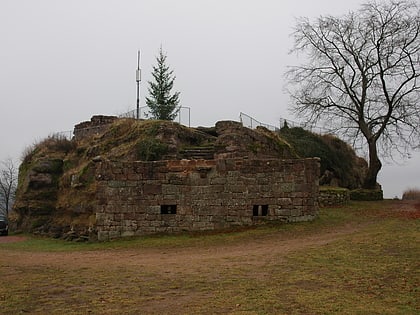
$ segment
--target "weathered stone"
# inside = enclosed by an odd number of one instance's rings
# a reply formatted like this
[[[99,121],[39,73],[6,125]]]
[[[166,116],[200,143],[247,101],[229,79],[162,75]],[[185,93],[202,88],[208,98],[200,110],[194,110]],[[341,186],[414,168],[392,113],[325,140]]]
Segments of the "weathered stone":
[[[143,185],[143,194],[148,195],[157,195],[162,193],[162,184],[158,183],[154,184],[150,183]]]
[[[119,149],[109,155],[107,150],[114,151],[112,145],[101,142],[102,138],[112,139],[114,133],[128,127],[122,124],[109,128],[115,117],[98,116],[75,127],[75,138],[81,139],[102,132],[101,137],[93,137],[89,148],[84,147],[77,155],[91,159],[87,168],[80,164],[73,168],[67,162],[63,176],[63,162],[59,160],[37,159],[25,180],[28,185],[46,187],[45,192],[50,193],[54,187],[54,195],[50,194],[51,209],[55,209],[58,193],[71,191],[74,201],[64,199],[59,201],[67,204],[60,205],[72,214],[83,215],[93,215],[95,219],[90,233],[96,233],[98,239],[103,240],[126,236],[185,231],[206,230],[256,224],[272,220],[311,220],[318,214],[318,188],[319,161],[315,159],[282,159],[292,157],[292,153],[283,154],[282,143],[278,136],[263,129],[251,130],[236,122],[218,122],[211,135],[202,135],[197,145],[203,147],[202,139],[211,141],[207,154],[212,157],[182,159],[182,153],[176,149],[182,139],[178,132],[186,132],[187,139],[192,131],[183,131],[171,123],[162,128],[158,123],[149,132],[156,133],[156,138],[165,142],[170,149],[170,159],[150,162],[136,161],[135,143],[124,143],[124,157],[119,156]],[[204,152],[190,147],[183,153],[198,155]],[[87,233],[81,232],[73,236],[80,239]],[[47,197],[38,190],[36,198]],[[171,214],[165,214],[167,207],[171,208]],[[88,168],[93,174],[85,173]],[[138,139],[134,133],[129,136]],[[129,124],[138,124],[134,120]]]
[[[78,124],[74,127],[74,131],[73,132],[75,139],[79,139],[85,137],[96,135],[103,132],[109,128],[110,124],[118,118],[115,116],[109,116],[97,115],[92,117],[90,121],[86,121]]]
[[[34,173],[29,174],[29,187],[37,189],[37,188],[48,187],[52,185],[53,183],[53,178],[51,174],[47,173],[38,173],[32,172]]]

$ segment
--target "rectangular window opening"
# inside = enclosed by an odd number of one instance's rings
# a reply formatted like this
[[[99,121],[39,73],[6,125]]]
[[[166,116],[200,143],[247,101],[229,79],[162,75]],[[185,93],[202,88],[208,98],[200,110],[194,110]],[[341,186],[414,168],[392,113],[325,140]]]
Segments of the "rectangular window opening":
[[[267,216],[268,214],[268,205],[262,205],[261,208],[262,210],[261,215],[263,216]]]
[[[258,216],[259,214],[259,206],[258,205],[254,205],[253,208],[253,216]]]
[[[269,205],[254,205],[253,208],[253,215],[254,217],[259,216],[268,216],[269,209]]]
[[[176,214],[177,210],[177,205],[161,205],[161,214]]]

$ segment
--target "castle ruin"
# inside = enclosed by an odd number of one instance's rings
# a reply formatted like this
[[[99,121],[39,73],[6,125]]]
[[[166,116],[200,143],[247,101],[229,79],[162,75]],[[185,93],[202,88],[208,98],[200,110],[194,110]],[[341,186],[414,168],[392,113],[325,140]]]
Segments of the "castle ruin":
[[[20,174],[22,178],[15,207],[19,215],[18,228],[25,231],[62,237],[71,233],[86,239],[108,240],[123,237],[167,233],[218,230],[257,225],[273,221],[294,222],[314,220],[318,214],[319,175],[320,167],[318,158],[301,159],[296,157],[288,144],[266,129],[251,130],[236,122],[218,122],[214,128],[188,128],[172,122],[160,122],[140,121],[102,116],[94,116],[91,121],[76,125],[70,147],[50,141],[28,158]],[[157,143],[157,148],[164,149],[159,157],[152,160],[144,159],[142,150],[154,148]]]

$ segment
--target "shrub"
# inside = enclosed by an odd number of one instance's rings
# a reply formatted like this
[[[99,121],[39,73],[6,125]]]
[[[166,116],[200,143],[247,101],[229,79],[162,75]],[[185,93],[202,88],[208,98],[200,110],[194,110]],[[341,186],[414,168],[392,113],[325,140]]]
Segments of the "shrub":
[[[29,163],[32,159],[36,152],[36,144],[33,144],[28,146],[23,150],[21,158],[21,161],[24,163]]]
[[[299,156],[303,158],[312,157],[319,157],[321,160],[321,175],[325,174],[332,173],[334,177],[339,179],[339,186],[352,189],[360,187],[362,176],[358,171],[359,167],[357,157],[352,148],[347,144],[338,138],[330,135],[325,135],[321,136],[305,130],[299,127],[289,128],[283,127],[280,131],[280,136],[286,140],[294,149]],[[321,184],[331,184],[329,181]]]
[[[380,189],[358,189],[354,190],[350,190],[350,198],[351,200],[362,201],[374,201],[383,200],[383,191]]]
[[[67,137],[62,134],[58,133],[56,133],[49,136],[38,144],[41,146],[45,146],[48,150],[53,151],[55,151],[67,153],[75,149],[76,148],[76,144],[74,141],[67,139]]]
[[[167,154],[168,150],[168,146],[160,141],[156,139],[152,138],[146,138],[138,143],[137,146],[137,158],[144,161],[156,161],[161,160],[164,155]]]
[[[420,189],[414,188],[412,188],[405,191],[404,192],[402,198],[404,200],[420,200]]]
[[[34,155],[45,150],[53,152],[59,152],[68,153],[75,149],[76,149],[77,145],[74,141],[67,139],[67,137],[59,133],[55,133],[42,140],[38,142],[35,142],[31,145],[25,148],[22,154],[21,160],[25,163],[29,163],[32,159]]]

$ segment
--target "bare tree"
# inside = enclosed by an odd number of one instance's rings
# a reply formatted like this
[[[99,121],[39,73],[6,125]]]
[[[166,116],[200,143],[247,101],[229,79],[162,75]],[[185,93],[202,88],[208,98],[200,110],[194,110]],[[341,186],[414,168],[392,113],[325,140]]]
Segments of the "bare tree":
[[[14,164],[12,159],[9,158],[1,162],[0,175],[0,212],[6,215],[8,214],[12,206],[15,199],[15,194],[17,186],[17,179],[18,181],[17,173],[17,169]]]
[[[419,144],[420,133],[420,8],[416,2],[404,0],[370,1],[362,5],[358,12],[351,12],[341,17],[327,16],[317,18],[313,23],[305,18],[299,20],[293,33],[295,44],[291,52],[305,53],[307,57],[305,64],[290,68],[287,74],[290,84],[289,91],[295,103],[293,109],[297,115],[303,117],[310,123],[322,123],[331,130],[367,147],[369,158],[369,167],[364,183],[364,188],[375,188],[377,181],[377,176],[382,166],[379,156],[390,156],[398,152],[403,154]]]

